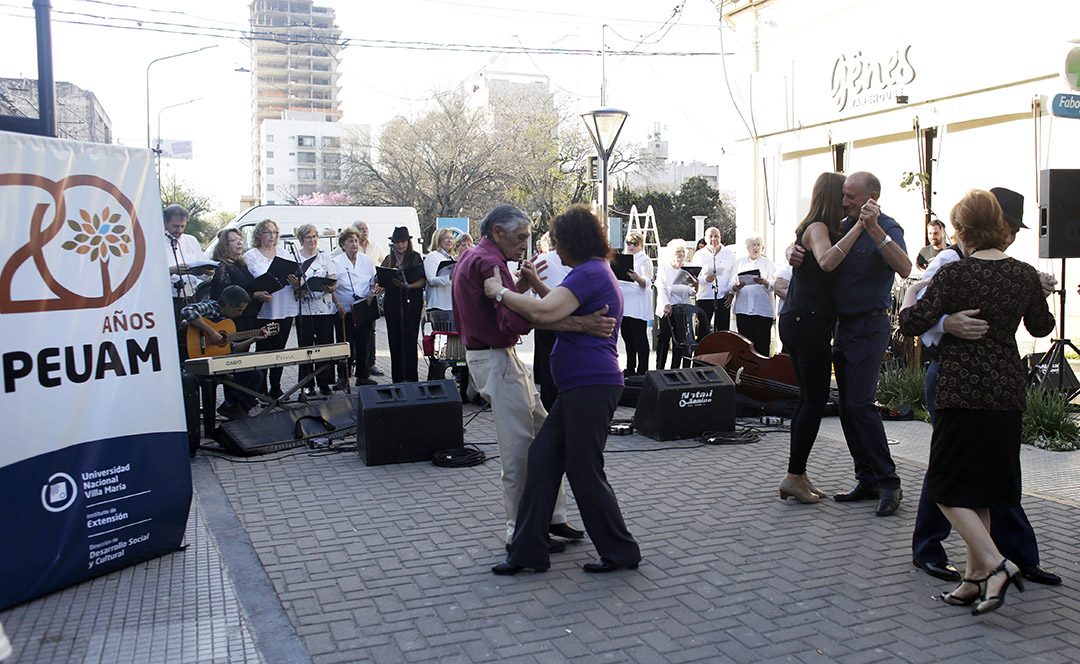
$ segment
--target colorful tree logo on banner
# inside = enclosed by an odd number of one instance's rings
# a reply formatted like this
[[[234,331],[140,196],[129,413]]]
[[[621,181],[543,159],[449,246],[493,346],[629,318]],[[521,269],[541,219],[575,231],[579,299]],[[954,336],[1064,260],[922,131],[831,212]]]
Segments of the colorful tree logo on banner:
[[[0,313],[19,313],[100,308],[108,306],[130,291],[138,280],[145,262],[145,240],[133,202],[112,183],[98,176],[82,175],[71,176],[55,181],[40,175],[25,173],[0,173],[0,187],[11,186],[37,187],[49,193],[54,202],[36,204],[31,214],[28,240],[13,253],[0,272]],[[98,266],[100,294],[92,295],[71,290],[56,277],[54,270],[66,275],[72,267],[62,259],[66,255],[83,258]],[[45,299],[16,299],[12,291],[15,273],[30,260],[46,286],[57,297]],[[67,218],[67,196],[73,188],[88,188],[107,193],[117,203],[117,207],[106,206],[99,212],[92,212],[79,206],[79,219]],[[115,285],[110,260],[128,258],[127,270]],[[59,246],[63,253],[46,249],[65,228],[74,233]],[[45,226],[45,219],[51,208],[52,220]],[[95,285],[91,282],[86,284],[87,289]]]

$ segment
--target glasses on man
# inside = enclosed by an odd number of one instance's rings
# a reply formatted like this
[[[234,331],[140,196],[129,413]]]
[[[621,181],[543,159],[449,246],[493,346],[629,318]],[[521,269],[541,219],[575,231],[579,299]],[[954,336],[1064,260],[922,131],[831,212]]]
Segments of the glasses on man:
[[[632,240],[627,242],[628,247],[629,246],[639,246],[639,242],[635,240]]]

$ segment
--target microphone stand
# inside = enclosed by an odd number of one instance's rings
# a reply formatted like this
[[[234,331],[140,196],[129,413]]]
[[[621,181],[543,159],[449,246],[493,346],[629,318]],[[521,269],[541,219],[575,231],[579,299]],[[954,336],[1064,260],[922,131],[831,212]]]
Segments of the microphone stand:
[[[166,231],[165,236],[169,239],[173,253],[174,265],[177,269],[178,283],[174,286],[184,306],[191,303],[189,297],[186,292],[187,284],[184,274],[180,271],[180,266],[186,264],[179,243],[178,238],[176,238]]]
[[[309,295],[312,294],[304,276],[303,263],[295,246],[290,240],[284,240],[285,246],[290,252],[294,260],[297,264],[296,275],[301,287],[295,291],[295,296],[298,302],[297,328],[297,341],[299,346],[300,337],[304,324],[305,316],[303,311],[305,298],[302,296],[305,292]],[[312,375],[314,374],[315,366],[311,363]],[[301,391],[301,400],[304,400],[303,391]],[[312,325],[312,335],[314,332]]]

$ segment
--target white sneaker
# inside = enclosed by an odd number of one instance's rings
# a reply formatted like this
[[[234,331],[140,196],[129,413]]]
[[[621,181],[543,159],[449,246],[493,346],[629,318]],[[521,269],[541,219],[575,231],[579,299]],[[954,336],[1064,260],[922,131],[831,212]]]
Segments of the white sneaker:
[[[4,660],[11,656],[13,651],[11,643],[3,629],[2,623],[0,623],[0,660]]]

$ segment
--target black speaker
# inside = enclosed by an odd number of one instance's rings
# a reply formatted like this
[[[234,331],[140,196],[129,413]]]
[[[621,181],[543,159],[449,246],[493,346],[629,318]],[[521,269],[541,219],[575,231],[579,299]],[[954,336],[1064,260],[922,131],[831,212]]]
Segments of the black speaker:
[[[327,400],[297,405],[290,404],[284,408],[260,412],[253,416],[224,423],[214,431],[213,437],[230,453],[245,456],[267,454],[303,445],[308,438],[350,430],[355,424],[356,399],[347,395],[339,395]]]
[[[655,440],[669,440],[694,437],[708,431],[735,431],[735,385],[722,368],[703,366],[670,370],[651,371],[646,374],[634,417],[634,425],[638,432]]]
[[[1044,353],[1031,353],[1023,358],[1029,375],[1029,385],[1049,390],[1070,394],[1080,389],[1080,383],[1067,360],[1056,362],[1052,365],[1044,361]]]
[[[367,466],[419,461],[431,461],[436,451],[464,447],[464,437],[461,400],[453,380],[439,380],[358,387],[357,424],[357,446],[360,457]]]
[[[1039,258],[1069,258],[1080,257],[1080,169],[1049,169],[1040,171],[1039,252]]]

